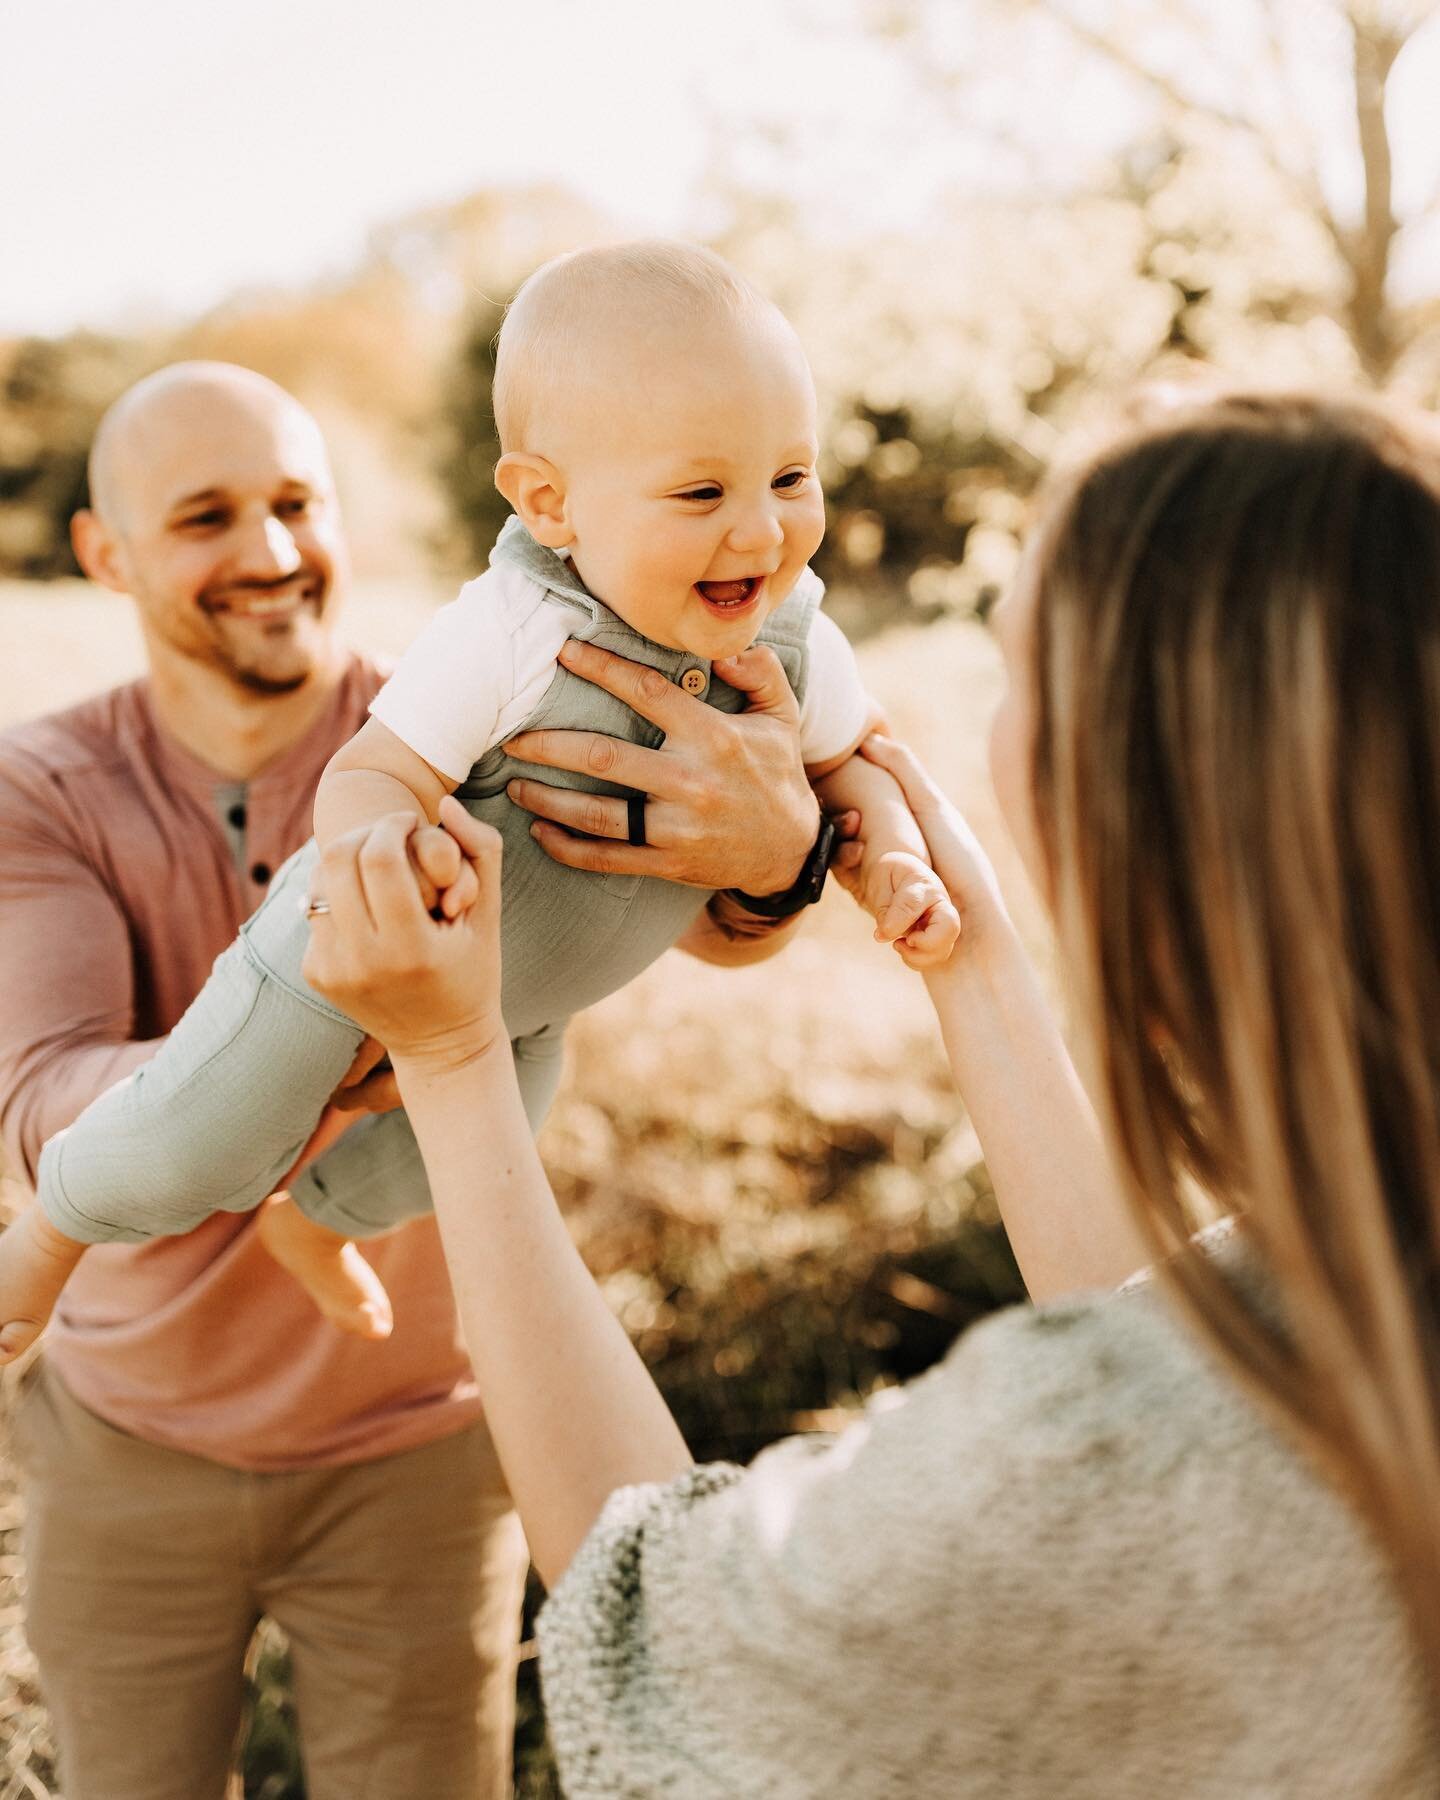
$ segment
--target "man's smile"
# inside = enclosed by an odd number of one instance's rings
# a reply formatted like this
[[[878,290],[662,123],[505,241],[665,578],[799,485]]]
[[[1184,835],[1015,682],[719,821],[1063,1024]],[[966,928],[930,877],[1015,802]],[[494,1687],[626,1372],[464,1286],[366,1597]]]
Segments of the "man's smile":
[[[324,585],[318,577],[307,576],[276,586],[219,589],[203,595],[200,600],[201,608],[209,615],[266,622],[294,615],[305,607],[318,608]]]

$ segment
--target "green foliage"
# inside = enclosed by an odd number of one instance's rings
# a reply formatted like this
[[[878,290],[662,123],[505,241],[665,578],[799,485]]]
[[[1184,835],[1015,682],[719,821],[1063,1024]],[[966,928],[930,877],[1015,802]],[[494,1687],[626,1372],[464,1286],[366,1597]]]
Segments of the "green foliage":
[[[636,1340],[691,1449],[699,1460],[749,1461],[767,1445],[798,1430],[832,1427],[873,1391],[911,1379],[942,1357],[960,1330],[995,1308],[1023,1299],[1023,1286],[995,1212],[984,1168],[972,1170],[902,1228],[886,1214],[897,1198],[889,1156],[863,1125],[827,1166],[810,1171],[811,1205],[845,1220],[843,1242],[819,1240],[787,1257],[732,1268],[720,1279],[708,1250],[677,1231],[658,1242],[647,1273],[659,1303]]]
[[[292,1695],[291,1659],[282,1633],[267,1621],[261,1627],[251,1670],[246,1679],[248,1722],[240,1759],[244,1800],[305,1800],[306,1793],[297,1720]]]
[[[541,1687],[540,1667],[535,1642],[535,1620],[544,1598],[544,1589],[532,1569],[527,1582],[522,1632],[525,1648],[517,1675],[516,1710],[514,1745],[514,1800],[564,1800],[556,1763],[547,1731]]]
[[[69,517],[87,501],[86,461],[95,426],[107,406],[140,372],[145,359],[137,346],[122,340],[79,333],[61,340],[27,339],[0,355],[0,575],[46,579],[78,573],[69,541]]]
[[[493,471],[501,451],[492,406],[495,339],[504,315],[504,305],[484,300],[469,314],[450,373],[442,383],[442,453],[436,470],[448,503],[464,565],[478,569],[485,567],[490,550],[511,510],[494,486]]]
[[[1027,493],[1034,481],[1034,468],[998,437],[925,413],[909,403],[879,408],[862,398],[850,398],[832,422],[822,451],[821,469],[827,501],[827,533],[814,565],[832,591],[829,610],[852,637],[862,637],[905,615],[913,620],[952,610],[986,611],[997,596],[998,582],[971,581],[947,603],[946,578],[964,566],[969,538],[995,500]],[[921,571],[933,571],[939,579],[929,585],[913,579]]]

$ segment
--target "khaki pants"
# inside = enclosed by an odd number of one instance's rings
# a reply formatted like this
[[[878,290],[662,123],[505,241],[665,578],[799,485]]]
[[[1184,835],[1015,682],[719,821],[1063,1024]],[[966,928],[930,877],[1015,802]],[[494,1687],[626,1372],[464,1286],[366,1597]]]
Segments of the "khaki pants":
[[[484,1428],[471,1428],[420,1449],[349,1467],[252,1475],[154,1446],[112,1428],[80,1406],[41,1362],[28,1372],[12,1433],[26,1495],[27,1631],[58,1735],[65,1800],[222,1800],[241,1719],[243,1660],[258,1618],[266,1613],[289,1633],[309,1800],[487,1800],[510,1793],[515,1647],[526,1558],[521,1534]]]

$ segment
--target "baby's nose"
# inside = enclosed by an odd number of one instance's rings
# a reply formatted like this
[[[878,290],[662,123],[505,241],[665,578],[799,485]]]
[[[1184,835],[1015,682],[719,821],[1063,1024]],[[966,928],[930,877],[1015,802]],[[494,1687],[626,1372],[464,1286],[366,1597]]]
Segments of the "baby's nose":
[[[757,551],[771,548],[783,542],[784,533],[779,518],[770,506],[751,508],[732,525],[729,535],[730,547],[743,551]]]

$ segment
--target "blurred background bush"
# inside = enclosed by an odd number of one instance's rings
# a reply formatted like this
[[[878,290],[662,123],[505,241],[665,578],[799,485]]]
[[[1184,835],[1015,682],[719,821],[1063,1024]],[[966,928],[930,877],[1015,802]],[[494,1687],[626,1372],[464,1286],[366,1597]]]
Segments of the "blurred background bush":
[[[676,67],[701,149],[682,227],[730,258],[788,311],[811,353],[821,393],[829,528],[818,564],[875,693],[969,811],[1016,894],[1025,930],[1043,957],[1046,937],[997,824],[984,773],[983,735],[1001,678],[982,619],[1012,574],[1030,498],[1064,437],[1087,432],[1138,382],[1366,383],[1432,406],[1440,396],[1440,131],[1433,105],[1440,47],[1434,0],[883,0],[802,0],[783,11],[740,0],[686,52],[669,8],[627,0],[585,20],[576,0],[537,0],[520,22],[472,8],[474,105],[498,109],[511,88],[543,98],[585,30],[611,33],[612,60],[579,78],[608,92],[615,129],[655,116],[633,207],[608,209],[582,177],[602,142],[576,143],[573,182],[548,167],[437,184],[448,200],[375,209],[363,250],[287,280],[248,284],[217,303],[91,312],[67,330],[0,329],[0,725],[61,704],[139,667],[124,609],[76,583],[66,527],[85,490],[84,455],[100,412],[138,374],[178,357],[223,357],[267,372],[313,407],[332,445],[358,573],[351,628],[370,649],[397,652],[458,578],[482,563],[505,512],[493,488],[492,345],[507,295],[547,255],[655,225],[643,169],[664,176]],[[922,996],[876,949],[848,903],[833,897],[773,971],[658,970],[577,1024],[567,1085],[543,1141],[550,1170],[582,1246],[702,1455],[746,1458],[777,1434],[833,1424],[871,1392],[926,1367],[974,1316],[1020,1295],[975,1139],[950,1092]],[[47,1724],[23,1642],[18,1500],[0,1485],[0,1800],[57,1793]],[[245,1794],[291,1800],[304,1793],[279,1638],[257,1646]],[[386,9],[357,7],[345,42],[317,39],[362,131],[383,131],[396,87],[364,89],[357,45],[404,61]],[[532,1662],[522,1669],[519,1792],[553,1793]],[[34,73],[19,50],[0,82],[6,129],[39,130]],[[357,141],[312,147],[275,205],[290,210]],[[214,84],[176,107],[193,128],[228,79],[217,61]],[[281,64],[313,22],[304,6],[284,11]],[[22,187],[36,164],[18,143],[7,164]]]

